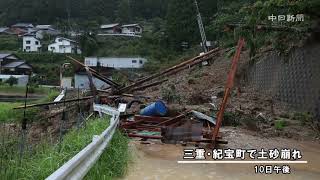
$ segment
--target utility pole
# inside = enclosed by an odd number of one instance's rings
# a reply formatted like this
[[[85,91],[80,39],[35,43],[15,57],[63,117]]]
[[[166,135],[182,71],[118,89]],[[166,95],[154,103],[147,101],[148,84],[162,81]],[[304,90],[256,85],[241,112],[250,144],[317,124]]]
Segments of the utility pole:
[[[207,41],[205,32],[202,19],[198,5],[198,4],[197,0],[194,0],[195,8],[196,6],[197,16],[197,20],[201,36],[202,41],[202,45],[204,52],[204,53],[208,52]]]

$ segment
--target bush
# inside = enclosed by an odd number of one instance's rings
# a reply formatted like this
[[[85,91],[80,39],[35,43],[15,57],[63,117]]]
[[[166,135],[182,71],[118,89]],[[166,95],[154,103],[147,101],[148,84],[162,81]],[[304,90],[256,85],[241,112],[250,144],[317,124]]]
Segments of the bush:
[[[287,124],[285,120],[281,119],[280,119],[276,121],[275,122],[275,129],[278,130],[283,130],[284,128]]]
[[[18,79],[12,76],[4,82],[8,83],[11,87],[12,86],[16,84],[18,84]]]

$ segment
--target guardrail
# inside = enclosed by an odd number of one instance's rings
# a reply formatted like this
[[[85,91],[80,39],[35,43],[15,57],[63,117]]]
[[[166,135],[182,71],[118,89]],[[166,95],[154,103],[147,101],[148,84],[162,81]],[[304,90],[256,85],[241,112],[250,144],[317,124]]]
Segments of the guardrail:
[[[119,122],[120,113],[117,109],[104,105],[94,104],[94,111],[99,112],[99,115],[102,116],[105,114],[112,116],[109,127],[100,135],[93,137],[93,141],[77,154],[52,174],[45,180],[77,180],[82,179],[96,162],[99,158],[108,145],[113,136]]]

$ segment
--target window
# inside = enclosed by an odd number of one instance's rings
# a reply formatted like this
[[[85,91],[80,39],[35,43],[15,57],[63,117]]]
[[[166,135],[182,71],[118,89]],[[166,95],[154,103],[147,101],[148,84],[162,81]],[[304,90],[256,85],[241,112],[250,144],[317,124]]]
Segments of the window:
[[[30,46],[26,46],[26,49],[29,50],[32,48]]]
[[[59,42],[62,42],[62,39],[58,39]]]
[[[30,44],[31,42],[32,41],[28,40],[27,39],[26,44]]]
[[[138,61],[140,62],[138,63],[143,64],[143,61],[141,60]]]
[[[50,47],[51,50],[55,50],[55,47]]]
[[[35,44],[38,45],[39,45],[39,41],[35,41]]]
[[[132,60],[132,63],[137,63],[137,60]]]

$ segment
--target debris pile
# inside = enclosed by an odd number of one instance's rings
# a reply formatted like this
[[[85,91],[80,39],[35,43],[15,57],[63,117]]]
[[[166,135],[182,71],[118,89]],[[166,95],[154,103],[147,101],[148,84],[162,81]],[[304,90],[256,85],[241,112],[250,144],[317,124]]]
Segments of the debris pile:
[[[244,40],[240,39],[238,43],[236,54],[233,59],[231,70],[228,76],[227,85],[223,94],[224,100],[218,112],[212,111],[212,114],[206,114],[193,110],[185,110],[181,111],[171,107],[168,108],[166,104],[161,100],[146,96],[138,96],[127,93],[132,93],[138,91],[157,86],[168,81],[167,77],[175,74],[183,70],[203,65],[203,62],[212,63],[212,60],[219,56],[222,50],[218,48],[178,64],[163,71],[138,80],[130,85],[123,87],[76,60],[70,57],[69,58],[77,65],[83,66],[86,70],[89,78],[91,93],[95,102],[102,103],[115,106],[119,106],[119,111],[122,112],[120,128],[130,137],[135,137],[144,139],[160,139],[166,143],[175,143],[180,142],[185,143],[189,142],[200,143],[208,143],[215,147],[219,143],[228,143],[221,140],[219,129],[222,123],[222,119],[229,95],[230,95],[241,51],[244,45]],[[96,89],[92,81],[93,76],[102,80],[111,86],[105,89]],[[214,109],[218,109],[214,102],[212,103]]]

